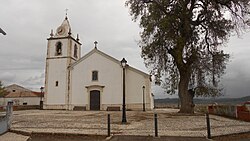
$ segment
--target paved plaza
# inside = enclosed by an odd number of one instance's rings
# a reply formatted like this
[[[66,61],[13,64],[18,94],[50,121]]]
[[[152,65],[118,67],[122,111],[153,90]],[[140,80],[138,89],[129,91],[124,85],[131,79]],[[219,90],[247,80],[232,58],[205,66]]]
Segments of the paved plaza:
[[[157,110],[144,112],[140,111],[127,111],[127,124],[121,124],[121,111],[73,111],[51,110],[36,110],[14,111],[13,122],[11,130],[15,132],[29,133],[67,133],[79,135],[85,134],[92,135],[107,135],[107,115],[110,114],[111,120],[111,135],[127,135],[150,136],[154,136],[154,113],[158,113],[158,120],[159,136],[174,136],[197,137],[206,137],[207,133],[206,120],[204,114],[187,115],[177,113],[178,109],[161,109]],[[250,132],[250,122],[245,122],[213,115],[210,115],[211,128],[211,132],[212,136],[216,136],[232,134],[246,132]]]

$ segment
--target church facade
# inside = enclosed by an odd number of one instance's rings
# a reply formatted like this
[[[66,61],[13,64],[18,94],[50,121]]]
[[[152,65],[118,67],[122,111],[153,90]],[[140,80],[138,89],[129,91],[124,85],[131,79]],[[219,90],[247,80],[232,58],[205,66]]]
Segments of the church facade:
[[[45,77],[45,91],[43,108],[48,109],[82,110],[121,110],[123,102],[123,92],[125,92],[125,101],[126,109],[135,110],[142,110],[143,104],[147,110],[152,109],[154,104],[151,92],[151,80],[150,75],[132,67],[126,64],[123,68],[121,61],[114,58],[97,49],[96,42],[95,44],[95,48],[85,55],[81,57],[81,44],[78,37],[74,38],[71,29],[68,18],[66,17],[61,25],[57,29],[55,35],[52,30],[49,39],[48,37]]]

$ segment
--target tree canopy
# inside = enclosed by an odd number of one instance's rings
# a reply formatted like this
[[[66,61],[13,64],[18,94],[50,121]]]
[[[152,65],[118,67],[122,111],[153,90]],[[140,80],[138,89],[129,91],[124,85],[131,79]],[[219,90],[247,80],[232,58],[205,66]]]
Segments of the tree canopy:
[[[0,97],[4,97],[7,93],[7,92],[4,87],[2,83],[2,81],[0,81]]]
[[[194,105],[192,100],[193,100],[194,95],[205,96],[215,96],[221,94],[221,87],[219,84],[220,78],[225,71],[229,56],[221,48],[228,40],[233,33],[241,34],[247,27],[248,29],[250,11],[249,10],[250,0],[127,0],[126,4],[130,9],[130,13],[133,17],[133,20],[140,20],[140,26],[142,29],[140,46],[142,50],[142,54],[141,55],[144,60],[147,67],[150,68],[152,75],[154,75],[157,81],[162,81],[162,76],[164,76],[163,86],[169,94],[175,94],[177,89],[181,102],[181,108],[179,112],[192,113]]]

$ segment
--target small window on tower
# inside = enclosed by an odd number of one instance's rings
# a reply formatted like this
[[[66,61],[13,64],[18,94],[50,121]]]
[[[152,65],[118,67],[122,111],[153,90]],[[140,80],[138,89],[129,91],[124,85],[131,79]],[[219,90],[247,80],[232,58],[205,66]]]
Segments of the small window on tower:
[[[59,83],[57,82],[59,81],[56,81],[55,86],[57,87]]]
[[[97,81],[98,79],[98,71],[92,71],[92,81]]]
[[[77,45],[75,43],[74,50],[74,57],[77,58],[78,58],[77,53],[77,49],[78,51]]]
[[[62,43],[61,42],[57,42],[56,45],[56,53],[57,57],[58,55],[62,55]]]

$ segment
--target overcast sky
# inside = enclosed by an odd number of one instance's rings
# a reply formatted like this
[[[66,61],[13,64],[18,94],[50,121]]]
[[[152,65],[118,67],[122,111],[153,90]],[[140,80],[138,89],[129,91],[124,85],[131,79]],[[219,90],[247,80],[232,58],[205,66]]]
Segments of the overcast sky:
[[[68,9],[68,16],[72,30],[73,35],[79,34],[82,45],[82,55],[88,53],[94,46],[93,42],[98,40],[98,49],[120,60],[125,57],[130,65],[142,71],[148,72],[144,65],[143,61],[140,57],[140,49],[137,44],[140,39],[139,35],[140,29],[137,23],[132,22],[131,17],[128,12],[128,8],[125,5],[125,0],[39,0],[0,0],[0,27],[7,33],[6,37],[0,34],[0,80],[2,80],[5,86],[15,83],[33,90],[37,90],[44,85],[45,59],[47,43],[51,28],[55,31],[58,26],[60,26],[65,17],[65,9]],[[227,72],[222,81],[224,87],[225,97],[238,97],[250,95],[250,44],[250,34],[249,32],[238,38],[234,35],[230,40],[225,49],[232,57],[227,69]],[[163,95],[163,91],[154,87],[154,92],[157,97],[168,97],[168,95]]]

